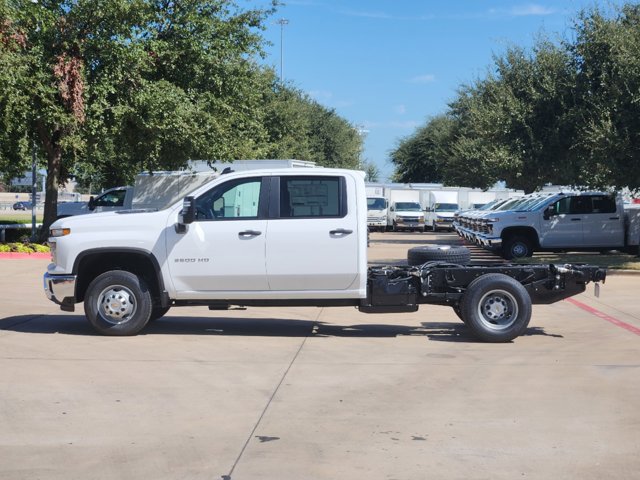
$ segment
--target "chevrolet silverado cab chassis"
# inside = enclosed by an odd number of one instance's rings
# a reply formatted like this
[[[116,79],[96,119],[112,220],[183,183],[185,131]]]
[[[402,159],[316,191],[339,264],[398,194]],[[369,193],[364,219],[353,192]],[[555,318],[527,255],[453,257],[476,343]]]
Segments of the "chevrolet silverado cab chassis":
[[[425,255],[418,264],[395,266],[369,266],[367,262],[367,204],[363,172],[334,169],[292,169],[233,172],[219,176],[169,208],[157,211],[121,211],[61,219],[52,225],[49,238],[53,260],[43,278],[46,295],[66,311],[73,311],[76,303],[84,302],[85,316],[98,332],[108,335],[135,335],[150,321],[162,317],[171,307],[200,305],[219,310],[235,306],[352,306],[366,313],[416,312],[420,304],[449,305],[477,337],[488,342],[508,342],[526,331],[534,304],[552,303],[584,291],[587,283],[605,281],[606,270],[586,265],[507,265],[483,266],[460,264],[460,256],[446,256],[446,249],[439,249],[434,256]]]

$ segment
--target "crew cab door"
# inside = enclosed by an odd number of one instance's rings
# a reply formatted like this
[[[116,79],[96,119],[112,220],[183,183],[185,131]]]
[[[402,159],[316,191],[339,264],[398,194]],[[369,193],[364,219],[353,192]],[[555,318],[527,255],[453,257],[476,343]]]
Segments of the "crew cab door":
[[[599,194],[600,195],[589,195],[584,197],[584,204],[583,208],[584,212],[583,232],[584,244],[585,247],[613,247],[624,246],[624,214],[621,207],[617,209],[615,197],[612,196]]]
[[[579,247],[583,245],[583,215],[577,207],[576,197],[563,197],[547,207],[541,220],[541,225],[539,237],[540,245],[545,248]]]
[[[357,211],[354,194],[348,196],[347,189],[355,190],[352,178],[342,176],[296,175],[283,175],[273,179],[270,216],[266,249],[266,265],[269,284],[272,291],[336,291],[349,289],[358,277],[358,247]]]
[[[231,180],[218,184],[196,198],[196,220],[189,225],[184,233],[178,233],[170,226],[167,230],[167,259],[176,291],[179,297],[194,298],[194,292],[268,291],[265,263],[265,254],[267,219],[268,182],[261,177],[251,177]]]

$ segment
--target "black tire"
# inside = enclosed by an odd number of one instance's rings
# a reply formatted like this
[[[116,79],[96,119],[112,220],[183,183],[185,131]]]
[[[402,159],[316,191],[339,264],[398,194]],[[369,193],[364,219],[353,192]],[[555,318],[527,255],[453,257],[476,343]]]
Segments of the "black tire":
[[[126,336],[135,335],[145,327],[151,316],[153,307],[151,293],[144,280],[131,272],[115,270],[101,274],[92,281],[87,290],[84,301],[85,315],[93,327],[101,334],[115,336]]]
[[[407,259],[409,265],[421,265],[427,262],[436,261],[442,261],[448,263],[464,265],[470,263],[470,251],[465,247],[460,246],[432,245],[424,245],[426,246],[414,247],[408,250]]]
[[[503,258],[508,259],[531,257],[533,254],[533,245],[530,239],[525,236],[517,236],[508,237],[505,241],[502,248],[502,254]]]
[[[466,323],[477,337],[485,341],[494,343],[511,341],[523,333],[528,326],[531,316],[531,300],[527,291],[520,282],[506,275],[497,273],[481,275],[470,284],[461,301],[461,311]]]
[[[159,319],[163,317],[170,309],[170,307],[153,306],[149,320],[150,321],[154,321]]]

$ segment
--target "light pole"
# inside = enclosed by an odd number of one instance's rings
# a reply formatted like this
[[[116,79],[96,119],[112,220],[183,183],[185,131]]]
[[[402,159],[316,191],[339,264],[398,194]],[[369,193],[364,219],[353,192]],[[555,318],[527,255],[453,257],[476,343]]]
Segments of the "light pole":
[[[275,22],[280,25],[281,29],[281,36],[280,41],[281,39],[280,52],[280,78],[281,82],[284,82],[283,71],[283,34],[285,25],[289,25],[289,20],[284,18],[279,19]]]

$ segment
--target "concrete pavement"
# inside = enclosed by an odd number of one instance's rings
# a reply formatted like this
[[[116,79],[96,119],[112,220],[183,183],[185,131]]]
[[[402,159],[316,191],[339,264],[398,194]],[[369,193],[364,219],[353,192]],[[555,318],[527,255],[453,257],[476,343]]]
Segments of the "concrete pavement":
[[[426,306],[412,314],[364,315],[351,308],[254,308],[211,313],[205,308],[175,308],[135,338],[109,338],[95,335],[79,311],[69,315],[45,299],[40,280],[48,260],[0,260],[0,479],[118,479],[122,478],[187,479],[393,479],[634,478],[640,470],[640,411],[640,337],[632,328],[640,329],[639,276],[610,275],[597,300],[590,291],[575,298],[580,305],[565,301],[535,308],[528,333],[509,344],[485,344],[476,342],[449,308]],[[370,260],[400,260],[411,245],[429,239],[429,235],[386,234],[372,239]]]

